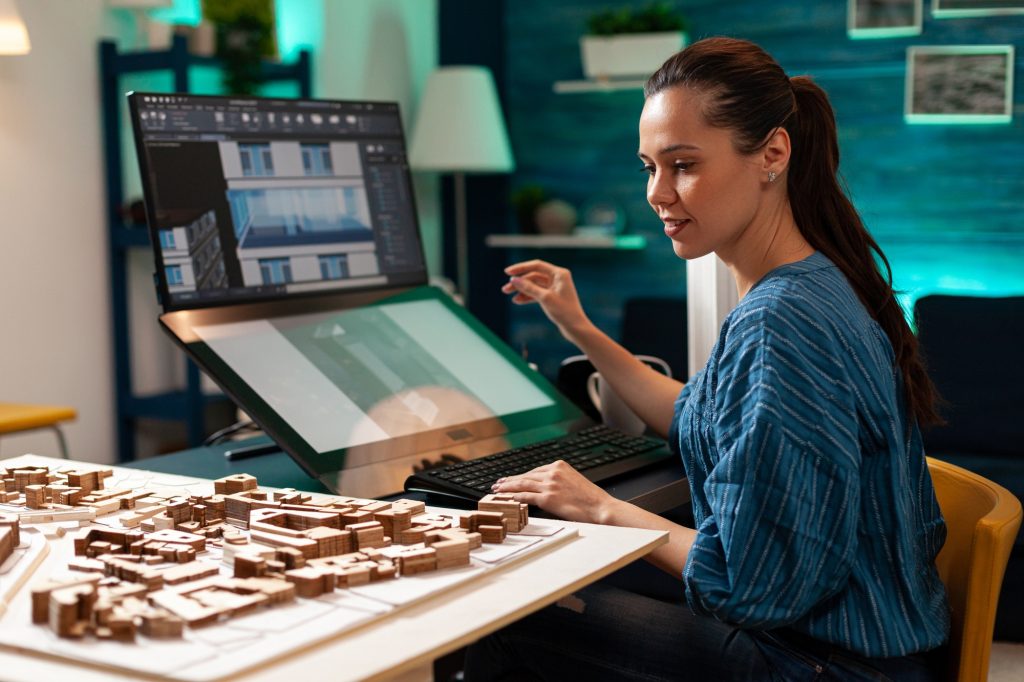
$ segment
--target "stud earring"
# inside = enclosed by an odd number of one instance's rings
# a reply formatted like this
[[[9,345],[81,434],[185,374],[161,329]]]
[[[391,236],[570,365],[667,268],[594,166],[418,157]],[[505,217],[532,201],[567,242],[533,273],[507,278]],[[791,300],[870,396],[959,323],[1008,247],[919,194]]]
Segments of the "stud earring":
[[[776,179],[777,175],[775,171],[769,171],[768,174],[768,182],[773,184]]]

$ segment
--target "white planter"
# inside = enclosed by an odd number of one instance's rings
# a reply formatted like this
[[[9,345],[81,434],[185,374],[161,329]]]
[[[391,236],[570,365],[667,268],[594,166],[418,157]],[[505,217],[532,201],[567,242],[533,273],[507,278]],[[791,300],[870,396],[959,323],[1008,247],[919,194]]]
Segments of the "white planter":
[[[667,58],[685,46],[687,35],[683,32],[662,32],[661,33],[627,34],[608,36],[584,36],[580,38],[581,53],[584,75],[589,79],[604,79],[620,77],[628,77],[649,76],[660,67]]]

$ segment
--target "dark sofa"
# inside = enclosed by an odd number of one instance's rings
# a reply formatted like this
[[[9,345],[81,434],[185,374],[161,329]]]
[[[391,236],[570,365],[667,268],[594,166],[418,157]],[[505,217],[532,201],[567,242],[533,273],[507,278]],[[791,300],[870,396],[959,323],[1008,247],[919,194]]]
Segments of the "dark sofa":
[[[924,431],[924,440],[927,454],[977,473],[1005,487],[1020,499],[1024,501],[1024,297],[991,297],[932,295],[919,298],[914,307],[919,340],[928,371],[945,402],[940,411],[948,424]],[[995,640],[1024,641],[1024,533],[1023,529],[1018,536],[1006,570],[995,626]]]

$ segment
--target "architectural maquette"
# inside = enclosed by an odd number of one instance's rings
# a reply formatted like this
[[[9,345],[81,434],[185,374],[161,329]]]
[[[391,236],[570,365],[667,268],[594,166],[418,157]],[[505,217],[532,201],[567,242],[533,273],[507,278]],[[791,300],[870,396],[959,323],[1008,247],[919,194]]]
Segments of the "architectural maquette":
[[[530,521],[526,506],[502,495],[485,496],[476,512],[429,509],[421,502],[408,500],[389,502],[259,488],[255,477],[240,473],[211,482],[151,472],[63,462],[28,455],[0,464],[0,643],[178,679],[215,679],[374,619],[385,618],[404,605],[438,597],[439,593],[511,561],[573,537],[575,531],[555,521]]]

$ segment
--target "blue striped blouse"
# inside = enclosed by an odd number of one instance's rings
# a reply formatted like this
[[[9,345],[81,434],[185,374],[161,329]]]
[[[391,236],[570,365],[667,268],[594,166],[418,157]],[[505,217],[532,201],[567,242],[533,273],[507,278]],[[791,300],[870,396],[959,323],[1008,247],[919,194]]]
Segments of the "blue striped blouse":
[[[893,351],[886,335],[866,311],[840,270],[823,255],[819,253],[771,271],[748,293],[726,319],[706,367],[688,382],[677,400],[669,441],[678,448],[690,481],[697,535],[682,575],[691,609],[745,628],[768,629],[784,626],[868,657],[892,657],[935,648],[946,641],[949,627],[946,596],[933,562],[945,539],[945,526],[933,490],[916,421],[909,425]]]

